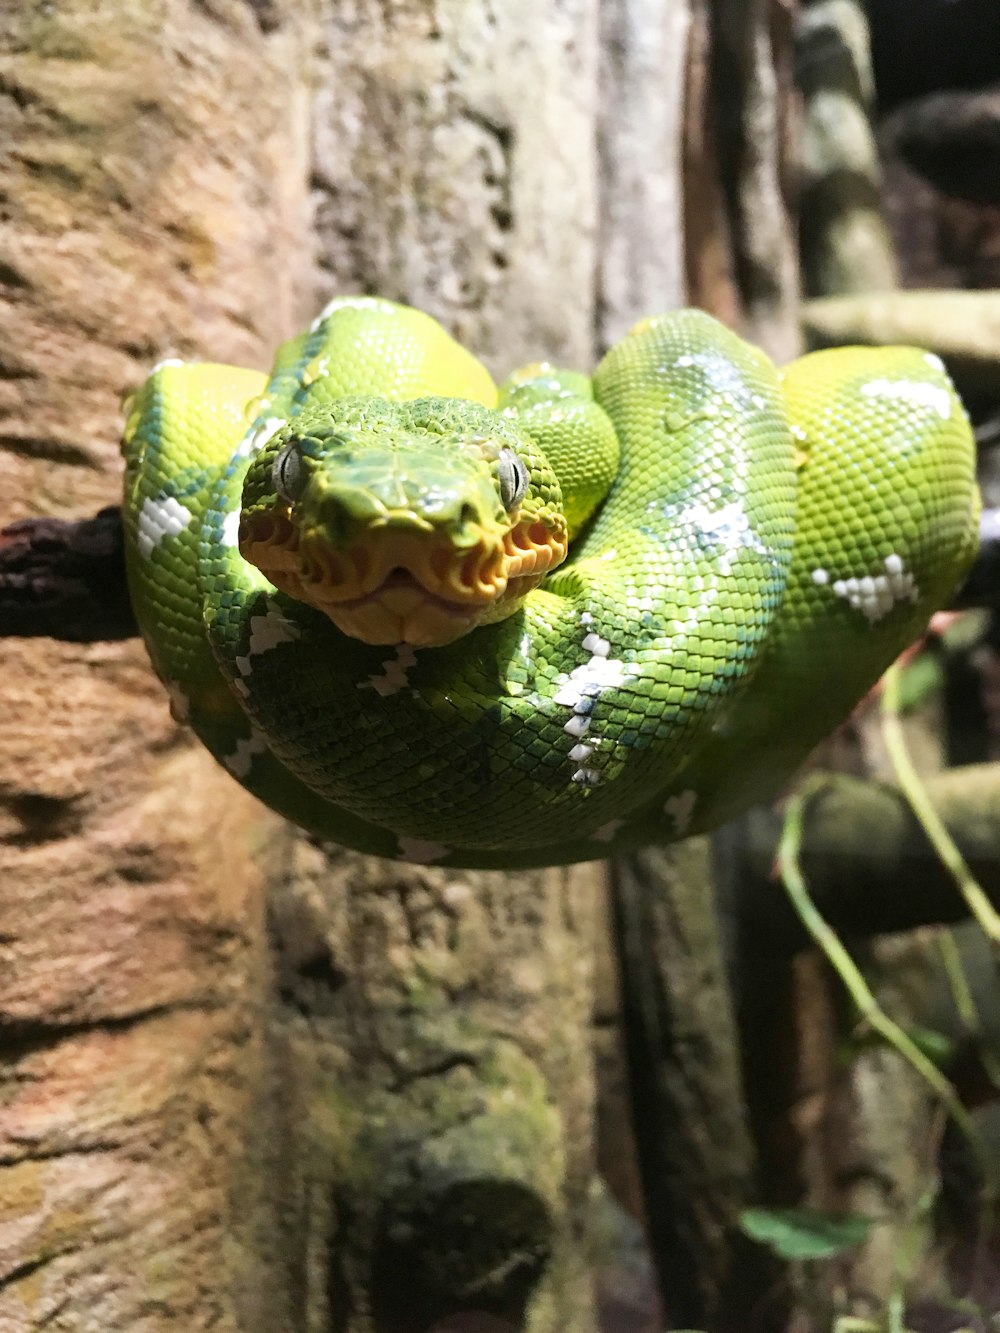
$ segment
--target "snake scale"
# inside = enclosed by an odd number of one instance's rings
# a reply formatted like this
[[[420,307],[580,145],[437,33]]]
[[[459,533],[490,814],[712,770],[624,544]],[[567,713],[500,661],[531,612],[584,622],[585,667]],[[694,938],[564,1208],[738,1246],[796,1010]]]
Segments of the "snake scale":
[[[333,300],[306,332],[280,347],[270,375],[225,365],[167,360],[155,368],[126,411],[124,509],[130,590],[149,655],[182,718],[230,773],[266,804],[319,835],[371,854],[439,865],[507,868],[566,863],[705,830],[778,791],[811,748],[843,718],[953,591],[975,554],[979,505],[971,428],[939,359],[916,348],[846,348],[810,353],[782,369],[706,314],[687,309],[644,320],[608,351],[591,377],[540,363],[519,370],[497,388],[484,367],[425,313],[370,296]]]

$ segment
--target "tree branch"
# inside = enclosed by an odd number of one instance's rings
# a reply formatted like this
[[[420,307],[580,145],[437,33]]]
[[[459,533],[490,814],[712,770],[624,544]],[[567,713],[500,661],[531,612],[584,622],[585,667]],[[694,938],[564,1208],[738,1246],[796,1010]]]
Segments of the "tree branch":
[[[810,892],[823,916],[842,935],[862,937],[907,930],[924,925],[953,923],[968,916],[965,903],[910,810],[902,793],[888,784],[836,775],[810,802],[805,821],[802,862]],[[947,770],[926,781],[928,792],[945,825],[992,903],[1000,905],[1000,765],[980,764]],[[780,811],[758,810],[724,832],[728,854],[746,859],[752,888],[737,906],[747,930],[781,954],[805,945],[806,936],[772,872],[781,826]]]
[[[807,342],[810,347],[903,344],[926,348],[941,356],[963,394],[983,394],[993,401],[1000,390],[1000,312],[993,291],[935,289],[897,291],[821,297],[804,302],[801,313]]]
[[[33,637],[46,636],[66,641],[117,640],[136,636],[137,628],[129,599],[124,566],[121,514],[117,506],[103,509],[90,519],[74,521],[46,517],[23,519],[0,530],[0,636]]]
[[[737,1229],[738,1214],[755,1199],[759,1187],[755,1149],[750,1135],[720,929],[712,886],[710,847],[706,838],[696,838],[672,848],[649,848],[611,861],[611,880],[634,1122],[648,1216],[651,1250],[673,1323],[726,1330],[744,1327],[745,1313],[766,1295],[776,1276],[768,1255],[744,1241]]]

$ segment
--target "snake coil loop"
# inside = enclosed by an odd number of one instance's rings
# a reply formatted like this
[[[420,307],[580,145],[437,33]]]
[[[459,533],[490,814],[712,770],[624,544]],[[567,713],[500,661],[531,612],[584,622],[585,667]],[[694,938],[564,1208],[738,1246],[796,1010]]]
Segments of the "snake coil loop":
[[[608,352],[591,378],[538,363],[496,387],[485,369],[425,314],[384,301],[350,296],[332,302],[307,332],[280,348],[271,375],[215,364],[163,362],[135,397],[125,430],[127,566],[137,618],[174,710],[236,778],[270,806],[321,835],[370,853],[444,865],[511,867],[571,862],[712,827],[779,789],[816,742],[839,722],[953,591],[974,556],[979,504],[970,426],[940,361],[916,348],[844,349],[809,354],[782,370],[705,314],[685,310],[643,321]]]

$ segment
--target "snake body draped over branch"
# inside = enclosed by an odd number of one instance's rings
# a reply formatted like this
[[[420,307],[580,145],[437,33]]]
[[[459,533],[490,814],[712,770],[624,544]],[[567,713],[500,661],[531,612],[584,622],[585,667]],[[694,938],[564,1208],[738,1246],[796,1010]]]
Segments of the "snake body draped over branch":
[[[125,434],[127,562],[132,599],[150,655],[176,712],[236,778],[268,805],[320,835],[372,854],[454,866],[508,867],[567,863],[710,828],[780,788],[814,744],[839,722],[949,596],[974,556],[979,505],[970,425],[938,358],[914,348],[840,349],[810,354],[781,369],[708,316],[688,309],[644,321],[608,351],[592,377],[537,363],[500,385],[428,315],[378,298],[335,299],[306,333],[280,348],[270,376],[225,365],[163,361],[131,402]]]

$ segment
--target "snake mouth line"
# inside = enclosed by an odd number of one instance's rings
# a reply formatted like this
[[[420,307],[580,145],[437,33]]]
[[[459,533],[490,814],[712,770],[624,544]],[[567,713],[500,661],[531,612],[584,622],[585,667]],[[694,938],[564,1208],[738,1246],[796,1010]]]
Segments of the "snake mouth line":
[[[462,552],[442,537],[435,540],[423,534],[385,531],[341,549],[333,549],[321,535],[300,532],[285,513],[271,511],[246,517],[240,523],[239,548],[242,555],[261,570],[278,588],[326,613],[342,630],[367,642],[447,642],[466,632],[496,605],[535,586],[566,555],[566,538],[540,522],[520,522],[503,535],[484,534],[476,545]]]

